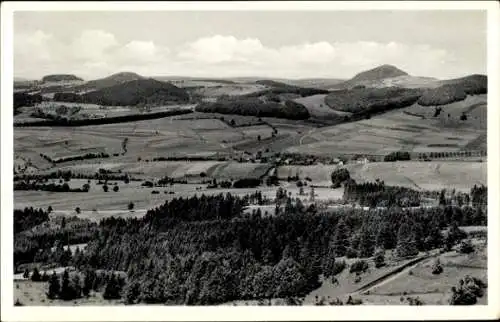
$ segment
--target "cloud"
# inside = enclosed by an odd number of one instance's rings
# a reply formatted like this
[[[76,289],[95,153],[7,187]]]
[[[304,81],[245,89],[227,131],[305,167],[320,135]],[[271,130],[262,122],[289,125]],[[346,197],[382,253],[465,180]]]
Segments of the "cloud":
[[[274,47],[266,45],[256,38],[247,38],[239,39],[230,35],[217,35],[195,39],[176,48],[169,48],[152,40],[142,39],[130,39],[122,43],[109,31],[88,29],[81,32],[75,39],[65,42],[52,35],[40,30],[31,33],[17,33],[14,39],[15,74],[18,76],[39,78],[47,73],[74,73],[85,78],[101,77],[117,72],[127,70],[147,75],[169,75],[173,74],[191,76],[250,76],[301,77],[339,77],[348,78],[361,71],[383,64],[392,64],[414,75],[423,76],[435,76],[436,71],[452,74],[460,60],[451,53],[428,45],[413,45],[396,42],[383,43],[366,41],[336,42],[321,41]]]
[[[112,55],[112,51],[119,45],[118,42],[113,34],[100,30],[86,30],[81,33],[82,34],[71,43],[71,53],[74,58],[85,61],[100,61],[110,59],[109,55]]]
[[[215,35],[217,36],[201,38],[191,43],[186,44],[178,53],[178,57],[182,59],[208,63],[213,63],[232,62],[236,61],[245,62],[266,50],[258,39],[247,38],[247,39],[240,40],[232,36],[227,36]]]
[[[394,42],[382,43],[365,41],[349,42],[336,42],[332,43],[324,41],[286,46],[275,48],[265,46],[257,39],[250,38],[238,39],[232,36],[217,36],[201,38],[185,45],[177,51],[177,55],[181,60],[188,61],[195,65],[203,63],[207,64],[232,65],[238,63],[240,72],[260,75],[278,73],[282,77],[312,77],[316,76],[343,77],[349,77],[362,70],[384,64],[392,64],[407,70],[411,73],[433,73],[444,64],[453,60],[453,56],[444,50],[424,45],[408,45]],[[259,67],[261,69],[256,72],[255,67]]]

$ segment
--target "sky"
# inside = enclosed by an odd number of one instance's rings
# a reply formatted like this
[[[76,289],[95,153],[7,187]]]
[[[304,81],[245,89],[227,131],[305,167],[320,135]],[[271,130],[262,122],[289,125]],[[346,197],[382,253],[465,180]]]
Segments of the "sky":
[[[356,73],[384,64],[391,64],[413,75],[448,79],[476,73],[486,74],[486,11],[446,11],[301,11],[192,11],[120,12],[116,11],[86,12],[36,12],[22,11],[14,13],[14,77],[39,79],[45,75],[58,73],[73,74],[88,80],[107,76],[116,72],[129,71],[148,76],[234,77],[243,76],[254,76],[284,78],[352,78]]]

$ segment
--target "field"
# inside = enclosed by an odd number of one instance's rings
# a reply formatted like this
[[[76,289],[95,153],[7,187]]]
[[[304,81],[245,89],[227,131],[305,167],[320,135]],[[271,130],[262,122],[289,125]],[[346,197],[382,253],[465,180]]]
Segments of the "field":
[[[473,185],[487,185],[487,163],[451,161],[421,162],[405,161],[407,162],[378,162],[363,164],[348,164],[345,166],[349,171],[352,178],[357,181],[362,182],[373,182],[377,179],[384,181],[386,185],[399,186],[403,186],[419,190],[429,190],[452,189],[454,188],[458,190],[469,191]],[[312,166],[283,166],[279,167],[277,173],[279,178],[285,180],[289,176],[294,176],[298,174],[300,179],[304,179],[308,177],[312,179],[312,184],[321,185],[331,185],[330,175],[338,167],[334,165],[314,165]]]
[[[363,154],[384,155],[390,152],[400,150],[419,153],[442,152],[454,152],[464,150],[477,150],[486,149],[485,140],[480,140],[485,133],[486,119],[486,97],[482,95],[469,96],[466,100],[443,106],[441,114],[436,118],[432,117],[434,113],[434,107],[422,107],[416,104],[409,107],[393,111],[364,120],[327,127],[320,128],[302,138],[301,144],[288,148],[288,152],[313,154],[322,155]],[[468,119],[460,122],[459,118],[463,111],[467,111]]]
[[[304,105],[307,109],[312,118],[325,121],[333,120],[334,121],[339,121],[343,120],[344,116],[348,116],[352,115],[352,113],[340,111],[335,110],[329,107],[325,102],[326,94],[318,94],[301,98],[295,99],[296,102]]]

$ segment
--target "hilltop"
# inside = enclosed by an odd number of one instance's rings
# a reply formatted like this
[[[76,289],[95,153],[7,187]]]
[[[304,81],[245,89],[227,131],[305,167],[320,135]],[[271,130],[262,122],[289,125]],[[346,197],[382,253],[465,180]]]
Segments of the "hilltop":
[[[381,80],[381,79],[397,77],[402,76],[408,76],[409,74],[401,70],[396,67],[391,65],[385,64],[369,70],[356,74],[354,77],[347,81],[349,83],[357,83],[362,81],[366,81]]]
[[[146,78],[133,72],[120,72],[111,75],[107,77],[90,81],[83,86],[88,89],[92,89],[99,90],[105,88],[110,87],[131,81],[142,80]]]
[[[160,105],[174,102],[177,103],[187,103],[189,100],[189,95],[185,90],[177,87],[169,83],[162,82],[152,79],[146,79],[142,78],[121,83],[95,91],[86,93],[82,95],[82,100],[87,103],[106,105],[127,106],[133,106],[141,104],[145,104]]]
[[[72,74],[54,74],[50,75],[47,75],[42,78],[42,82],[46,83],[47,82],[53,82],[72,81],[83,81],[83,79],[76,76]]]

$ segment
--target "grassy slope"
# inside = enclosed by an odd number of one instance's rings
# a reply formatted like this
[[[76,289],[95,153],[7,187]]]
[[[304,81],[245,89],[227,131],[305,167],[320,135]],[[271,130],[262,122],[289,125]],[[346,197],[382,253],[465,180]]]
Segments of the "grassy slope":
[[[465,100],[444,106],[440,116],[434,118],[434,107],[423,107],[417,104],[402,109],[389,112],[364,120],[317,129],[298,144],[289,148],[290,152],[334,155],[363,153],[384,155],[391,151],[402,149],[418,152],[447,151],[457,151],[463,149],[480,149],[485,147],[485,140],[476,140],[486,133],[486,95],[468,96]],[[463,111],[467,111],[468,118],[465,122],[459,119]]]

